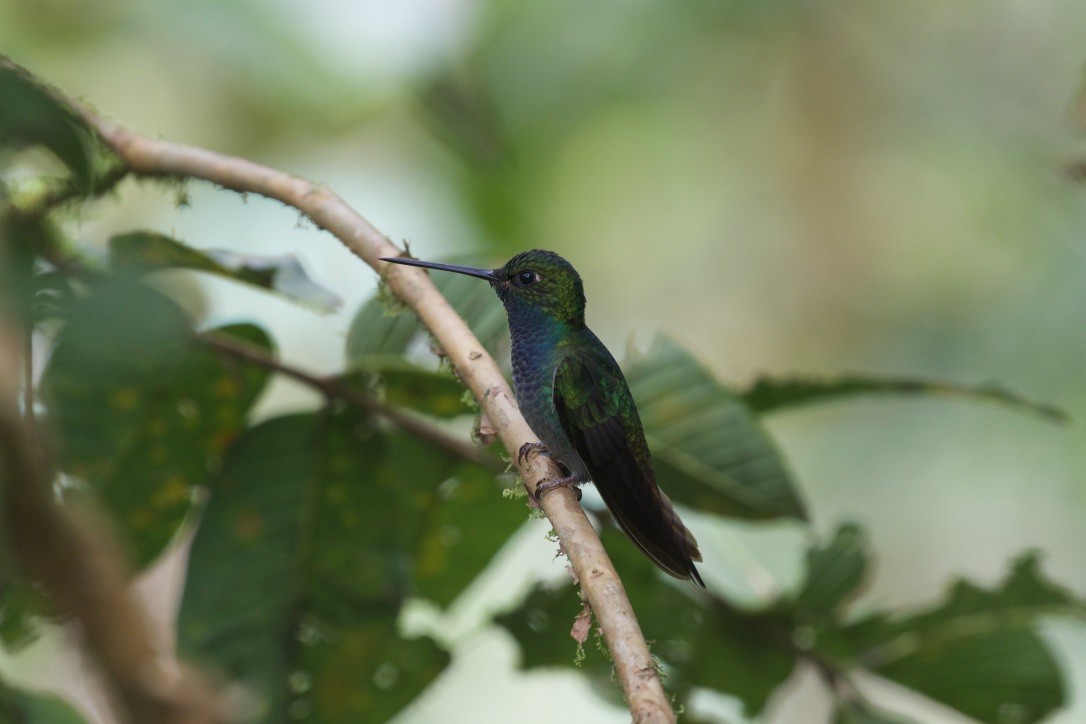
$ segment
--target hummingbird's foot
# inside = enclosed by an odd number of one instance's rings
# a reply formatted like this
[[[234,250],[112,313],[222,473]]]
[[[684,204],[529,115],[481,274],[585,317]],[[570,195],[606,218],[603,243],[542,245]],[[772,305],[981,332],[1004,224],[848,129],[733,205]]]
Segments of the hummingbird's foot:
[[[552,457],[546,445],[541,442],[528,442],[521,446],[517,456],[518,464],[522,463],[533,454],[543,454]]]
[[[564,477],[571,475],[570,469],[558,458],[553,455],[544,443],[538,442],[531,442],[523,444],[518,453],[518,464],[524,462],[525,459],[529,459],[532,454],[544,455],[556,463],[561,470]]]
[[[570,487],[576,495],[579,502],[582,497],[582,491],[578,487],[581,481],[574,475],[570,474],[563,477],[546,479],[539,481],[536,485],[534,493],[530,495],[536,508],[541,502],[541,498],[542,494],[551,490],[562,487]]]

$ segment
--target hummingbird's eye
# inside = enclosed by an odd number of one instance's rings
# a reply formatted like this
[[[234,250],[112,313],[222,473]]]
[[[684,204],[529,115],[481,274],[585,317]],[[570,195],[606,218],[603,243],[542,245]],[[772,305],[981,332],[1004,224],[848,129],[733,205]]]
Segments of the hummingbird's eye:
[[[539,278],[535,271],[527,270],[519,273],[516,277],[517,282],[522,286],[529,286],[539,280]]]

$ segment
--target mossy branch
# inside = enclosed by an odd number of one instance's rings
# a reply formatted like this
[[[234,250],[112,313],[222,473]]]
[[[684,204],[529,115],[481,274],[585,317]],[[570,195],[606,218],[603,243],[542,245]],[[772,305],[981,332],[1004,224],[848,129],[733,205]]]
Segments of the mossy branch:
[[[107,120],[85,106],[65,97],[61,100],[78,115],[131,173],[148,177],[204,180],[243,194],[258,194],[291,206],[342,242],[350,251],[381,274],[392,293],[414,311],[439,342],[461,378],[473,392],[508,451],[537,440],[520,413],[500,368],[422,270],[382,263],[379,257],[400,255],[400,249],[334,192],[320,185],[261,164],[199,148],[151,138]],[[634,722],[672,722],[675,717],[625,590],[599,539],[571,490],[560,488],[545,497],[542,504],[601,627]],[[531,489],[541,479],[559,476],[561,471],[546,456],[530,456],[519,469]]]

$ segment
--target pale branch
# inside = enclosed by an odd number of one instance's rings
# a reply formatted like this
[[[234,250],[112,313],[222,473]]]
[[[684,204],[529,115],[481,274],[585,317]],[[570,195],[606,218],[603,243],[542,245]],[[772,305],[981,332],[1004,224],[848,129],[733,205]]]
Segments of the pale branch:
[[[295,208],[340,240],[350,251],[383,275],[391,291],[415,312],[445,350],[463,381],[469,386],[510,452],[537,439],[519,412],[512,393],[500,369],[422,270],[382,263],[379,257],[399,255],[401,250],[335,193],[310,181],[243,159],[144,136],[103,118],[81,104],[66,100],[133,173],[149,176],[202,179],[234,191],[262,195]],[[558,489],[543,497],[542,507],[574,569],[600,625],[635,722],[674,722],[674,715],[626,592],[596,533],[571,490]],[[560,476],[561,470],[545,456],[530,456],[519,469],[531,489],[542,479]]]
[[[381,402],[349,385],[336,377],[316,375],[276,359],[262,348],[222,333],[207,332],[195,335],[198,342],[219,353],[270,371],[280,373],[315,389],[329,399],[338,399],[367,412],[381,417],[407,433],[432,444],[453,455],[496,473],[504,472],[505,465],[481,448],[448,432],[420,415]]]

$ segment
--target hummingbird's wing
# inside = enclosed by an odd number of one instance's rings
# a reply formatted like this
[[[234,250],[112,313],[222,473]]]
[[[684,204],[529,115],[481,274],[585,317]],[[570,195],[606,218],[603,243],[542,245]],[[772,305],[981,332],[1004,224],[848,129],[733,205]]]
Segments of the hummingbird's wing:
[[[580,455],[604,501],[623,530],[639,548],[663,570],[679,579],[691,579],[705,587],[692,561],[702,560],[696,542],[683,524],[667,496],[657,486],[648,447],[633,400],[621,371],[609,353],[582,349],[565,357],[556,368],[554,383],[554,401],[562,427]]]

